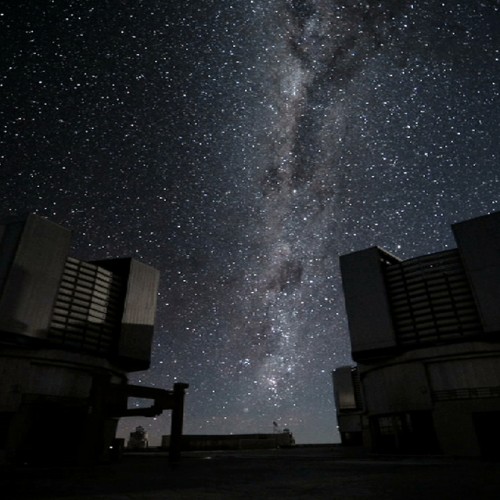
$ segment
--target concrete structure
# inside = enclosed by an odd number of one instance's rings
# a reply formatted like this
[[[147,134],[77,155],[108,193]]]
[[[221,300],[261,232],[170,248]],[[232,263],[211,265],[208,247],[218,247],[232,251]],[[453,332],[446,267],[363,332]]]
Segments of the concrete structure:
[[[126,373],[149,368],[159,275],[158,271],[132,259],[117,259],[95,262],[84,262],[69,256],[71,232],[39,216],[29,215],[25,217],[8,219],[0,223],[0,458],[10,461],[37,462],[63,461],[85,462],[104,458],[112,445],[118,418],[129,415],[158,415],[165,409],[175,409],[181,416],[185,385],[173,391],[128,385]],[[153,405],[147,408],[127,409],[128,397],[149,398]]]
[[[339,429],[344,443],[361,441],[367,446],[376,451],[437,452],[460,456],[490,456],[499,454],[500,441],[500,306],[500,212],[452,225],[458,248],[403,261],[377,247],[342,256],[340,260],[353,358],[357,363],[357,368],[346,367],[336,370],[333,374]]]
[[[182,435],[182,440],[181,449],[186,451],[209,450],[239,450],[288,448],[295,445],[295,441],[291,432],[285,429],[283,432],[279,432],[268,434],[246,434],[224,435]],[[162,448],[170,448],[171,444],[171,436],[166,435],[162,437]]]

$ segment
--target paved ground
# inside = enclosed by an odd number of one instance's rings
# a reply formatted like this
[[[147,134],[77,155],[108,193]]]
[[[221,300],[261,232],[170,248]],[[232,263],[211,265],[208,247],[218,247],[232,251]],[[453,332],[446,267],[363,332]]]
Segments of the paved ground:
[[[156,453],[125,455],[119,463],[87,467],[0,467],[0,498],[5,500],[32,499],[152,500],[163,499],[351,499],[455,499],[500,499],[500,463],[432,457],[384,457],[367,455],[359,450],[345,449],[333,445],[317,447],[298,447],[291,449],[233,452],[202,452],[185,454],[178,466],[169,464],[166,454]]]

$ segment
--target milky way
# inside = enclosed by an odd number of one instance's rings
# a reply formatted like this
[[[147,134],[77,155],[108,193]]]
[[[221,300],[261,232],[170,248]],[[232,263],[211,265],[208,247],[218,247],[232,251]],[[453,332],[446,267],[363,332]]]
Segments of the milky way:
[[[273,423],[290,428],[299,442],[330,442],[338,440],[330,374],[335,367],[351,363],[337,256],[376,244],[404,258],[454,246],[449,224],[499,209],[498,121],[499,97],[500,17],[498,1],[388,1],[264,0],[164,2],[157,0],[131,2],[34,0],[13,2],[0,12],[1,62],[1,214],[33,211],[73,229],[77,257],[89,259],[131,255],[158,268],[162,274],[151,370],[131,375],[132,382],[169,388],[176,381],[189,382],[184,429],[188,433],[273,432]],[[150,430],[153,444],[168,431],[168,414],[154,420],[122,419],[120,431],[124,436],[140,423]]]

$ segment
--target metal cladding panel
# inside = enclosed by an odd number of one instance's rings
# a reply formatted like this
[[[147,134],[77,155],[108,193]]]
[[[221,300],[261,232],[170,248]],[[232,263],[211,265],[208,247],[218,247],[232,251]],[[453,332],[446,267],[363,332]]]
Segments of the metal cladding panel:
[[[341,256],[340,261],[341,270],[353,357],[356,359],[356,353],[373,350],[392,348],[396,346],[395,334],[392,320],[383,270],[385,253],[375,246],[368,249]]]
[[[357,408],[357,405],[352,374],[352,367],[348,366],[338,368],[332,373],[333,379],[335,400],[337,409],[337,411],[349,410],[353,410]]]
[[[154,327],[159,279],[159,271],[144,264],[131,259],[122,322],[122,328],[118,348],[118,357],[130,361],[130,367],[134,369],[143,369],[149,366],[150,360],[152,339]]]
[[[363,385],[366,407],[369,413],[378,414],[425,410],[432,408],[431,393],[424,364],[418,363],[409,363],[392,366],[388,366],[364,373]]]
[[[0,224],[0,297],[1,297],[5,282],[7,277],[17,250],[18,245],[25,225],[25,219],[24,219],[13,222]]]
[[[500,387],[500,357],[496,356],[486,357],[482,356],[468,359],[454,359],[446,361],[439,361],[428,363],[427,367],[431,384],[434,391],[447,391],[474,388]]]
[[[472,288],[475,301],[478,308],[484,332],[500,331],[500,309],[499,305],[500,293],[500,212],[452,225],[461,257]]]
[[[71,232],[43,218],[31,214],[25,220],[23,229],[18,241],[16,251],[4,278],[2,294],[0,300],[0,330],[12,333],[22,334],[33,337],[46,338],[56,296],[70,245]]]

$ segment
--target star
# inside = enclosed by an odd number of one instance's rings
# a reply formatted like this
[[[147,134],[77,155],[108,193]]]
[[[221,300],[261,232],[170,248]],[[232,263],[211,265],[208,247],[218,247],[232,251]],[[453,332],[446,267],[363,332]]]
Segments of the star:
[[[75,254],[82,259],[132,256],[160,269],[161,279],[151,370],[131,375],[131,382],[168,388],[176,381],[188,381],[184,431],[204,434],[273,432],[273,422],[292,431],[297,443],[338,442],[330,371],[351,361],[338,258],[342,254],[378,244],[404,259],[452,246],[449,224],[498,210],[499,171],[498,166],[499,48],[500,13],[496,2],[365,2],[276,0],[241,2],[143,2],[112,4],[95,0],[47,2],[11,2],[0,11],[2,133],[0,137],[1,215],[32,211],[74,230]],[[120,431],[124,437],[139,424],[146,428],[153,445],[169,430],[167,414],[152,420],[122,419]]]

